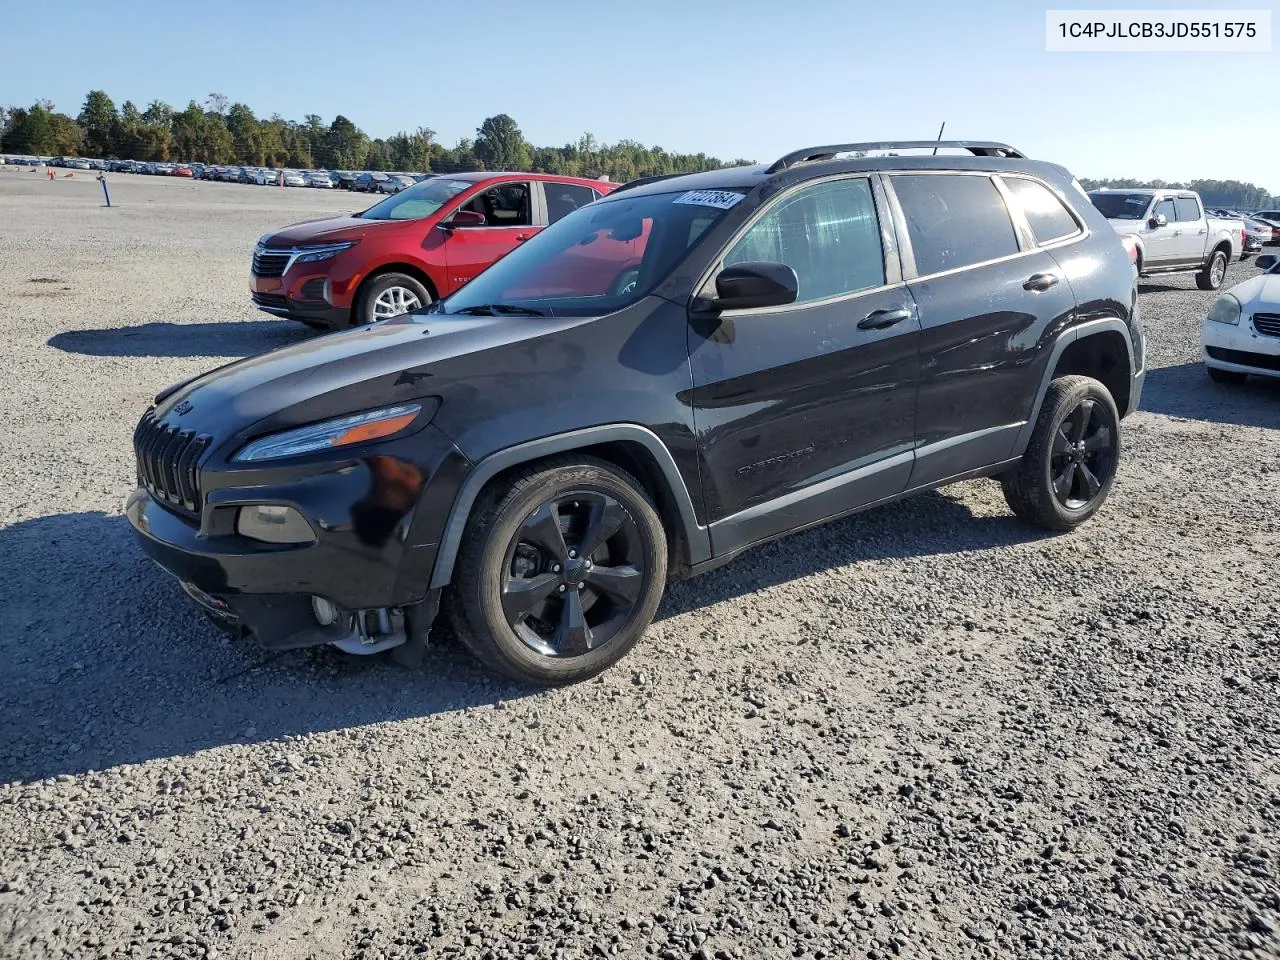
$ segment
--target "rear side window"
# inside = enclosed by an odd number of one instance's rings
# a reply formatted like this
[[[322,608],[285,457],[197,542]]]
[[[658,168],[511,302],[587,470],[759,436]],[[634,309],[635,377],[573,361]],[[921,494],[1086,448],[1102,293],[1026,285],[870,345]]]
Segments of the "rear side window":
[[[589,188],[581,185],[550,182],[543,183],[547,207],[548,223],[555,223],[574,210],[596,200],[596,193]]]
[[[1077,222],[1055,193],[1038,182],[1018,177],[1004,177],[1003,181],[1026,218],[1038,243],[1045,244],[1071,236],[1081,232]]]
[[[902,175],[891,178],[905,217],[918,273],[924,275],[955,269],[1015,254],[1020,250],[1013,225],[1001,194],[988,176],[945,175]]]
[[[884,285],[885,277],[880,233],[869,181],[863,178],[815,184],[782,199],[746,232],[725,257],[725,265],[753,261],[780,262],[794,268],[799,281],[798,304]]]
[[[1181,222],[1187,222],[1198,221],[1200,218],[1200,209],[1198,201],[1194,198],[1188,197],[1179,197],[1175,199],[1175,208],[1177,216],[1177,220]]]

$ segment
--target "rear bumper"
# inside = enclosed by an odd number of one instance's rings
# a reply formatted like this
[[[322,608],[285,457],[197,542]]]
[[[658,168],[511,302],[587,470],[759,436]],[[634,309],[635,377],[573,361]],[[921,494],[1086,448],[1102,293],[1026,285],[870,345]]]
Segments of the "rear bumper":
[[[300,466],[292,478],[280,480],[280,471],[234,471],[240,485],[225,485],[232,471],[219,478],[208,477],[198,518],[182,518],[140,486],[126,501],[125,514],[144,553],[183,584],[186,593],[222,625],[254,632],[265,646],[280,649],[328,643],[337,638],[316,624],[311,599],[318,596],[347,611],[410,606],[426,597],[441,531],[469,464],[443,434],[429,426],[409,437],[368,450],[361,459]],[[313,543],[285,545],[266,543],[236,533],[238,509],[253,502],[291,505],[307,519],[316,535]],[[268,472],[274,482],[263,483]]]

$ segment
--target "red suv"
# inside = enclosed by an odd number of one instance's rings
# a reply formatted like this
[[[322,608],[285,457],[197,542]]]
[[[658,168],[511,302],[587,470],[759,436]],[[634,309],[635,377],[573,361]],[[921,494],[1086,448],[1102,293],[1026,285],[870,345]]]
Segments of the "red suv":
[[[261,309],[323,330],[363,324],[413,311],[453,292],[544,227],[615,189],[617,183],[541,174],[476,172],[430,177],[352,216],[300,222],[261,237],[252,259],[252,300]]]

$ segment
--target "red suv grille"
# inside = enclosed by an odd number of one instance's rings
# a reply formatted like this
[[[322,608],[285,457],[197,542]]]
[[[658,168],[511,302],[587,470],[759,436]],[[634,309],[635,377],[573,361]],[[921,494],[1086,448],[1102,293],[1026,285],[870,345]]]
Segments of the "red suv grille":
[[[279,277],[283,275],[290,259],[290,255],[286,253],[261,252],[255,251],[252,264],[253,275],[260,277]]]

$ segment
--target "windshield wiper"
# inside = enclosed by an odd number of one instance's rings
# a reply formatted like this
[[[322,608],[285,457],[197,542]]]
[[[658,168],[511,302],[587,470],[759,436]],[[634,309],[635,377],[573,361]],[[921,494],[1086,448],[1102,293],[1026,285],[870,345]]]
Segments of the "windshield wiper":
[[[539,309],[510,304],[495,303],[472,306],[453,311],[456,314],[487,316],[510,315],[548,316],[547,312]]]

